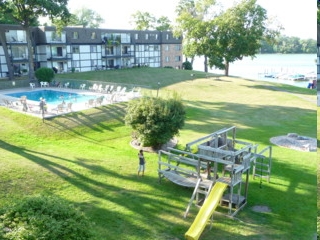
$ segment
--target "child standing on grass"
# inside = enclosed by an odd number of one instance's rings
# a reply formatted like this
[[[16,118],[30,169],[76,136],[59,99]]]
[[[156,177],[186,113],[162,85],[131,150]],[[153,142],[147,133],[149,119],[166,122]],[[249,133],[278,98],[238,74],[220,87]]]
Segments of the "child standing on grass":
[[[143,154],[143,150],[140,150],[138,154],[139,160],[138,177],[140,174],[140,172],[142,172],[142,176],[144,176],[145,166],[145,159]]]

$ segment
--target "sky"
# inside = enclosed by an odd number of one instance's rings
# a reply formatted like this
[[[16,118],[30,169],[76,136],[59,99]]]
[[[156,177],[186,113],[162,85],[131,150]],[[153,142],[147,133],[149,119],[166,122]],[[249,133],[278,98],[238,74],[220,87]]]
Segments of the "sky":
[[[139,11],[144,12],[148,12],[158,18],[161,16],[166,16],[173,22],[176,16],[175,9],[179,1],[180,0],[163,0],[159,1],[153,0],[103,0],[69,0],[68,5],[69,9],[71,12],[82,7],[91,9],[100,14],[105,21],[106,22],[99,27],[114,29],[133,29],[133,25],[130,25],[131,15]],[[302,1],[296,0],[257,0],[257,3],[267,10],[268,16],[276,17],[277,21],[279,21],[285,29],[283,30],[282,35],[298,37],[302,39],[307,39],[309,38],[316,39],[317,28],[316,23],[316,18],[317,8],[314,0],[306,0]],[[221,0],[222,3],[227,6],[232,4],[233,0]]]

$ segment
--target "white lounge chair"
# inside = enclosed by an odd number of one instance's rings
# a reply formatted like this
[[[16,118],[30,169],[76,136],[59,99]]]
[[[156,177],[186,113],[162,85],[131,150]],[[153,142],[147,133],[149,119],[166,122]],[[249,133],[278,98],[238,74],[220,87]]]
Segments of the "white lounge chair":
[[[102,90],[107,93],[108,93],[108,92],[110,85],[106,85],[104,89]]]
[[[93,103],[95,103],[94,99],[89,99],[87,103],[85,105],[88,107],[94,107],[95,104]]]
[[[70,102],[67,104],[67,111],[70,111],[71,113],[72,109],[72,104],[74,103]]]
[[[102,105],[104,97],[105,96],[101,96],[96,99],[96,104]]]
[[[122,87],[121,86],[117,86],[116,91],[118,94],[120,92]]]
[[[141,92],[140,94],[141,89],[140,87],[136,87],[134,88],[129,92],[127,93],[127,97],[128,99],[132,99],[141,97]]]
[[[58,104],[56,108],[52,110],[56,110],[58,112],[56,113],[63,112],[64,112],[65,106],[65,104],[63,103],[59,104]]]
[[[29,83],[30,85],[31,90],[32,89],[35,88],[35,83]]]
[[[97,91],[102,92],[103,90],[102,84],[98,85]]]
[[[120,90],[119,94],[120,92],[120,95],[125,95],[126,89],[128,88],[124,87]]]
[[[79,89],[84,90],[86,85],[87,84],[80,84],[80,85]]]
[[[111,85],[108,91],[108,93],[112,93],[114,88],[114,87],[115,86]]]
[[[98,88],[98,86],[95,82],[92,87],[89,88],[89,90],[96,91]]]
[[[5,106],[10,108],[14,107],[13,102],[6,99],[3,99],[3,101],[5,105]]]

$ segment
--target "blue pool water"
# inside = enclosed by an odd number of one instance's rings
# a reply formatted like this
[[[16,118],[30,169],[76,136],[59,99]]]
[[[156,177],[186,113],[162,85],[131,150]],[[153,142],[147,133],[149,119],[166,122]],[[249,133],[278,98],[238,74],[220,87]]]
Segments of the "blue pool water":
[[[66,103],[70,102],[77,103],[82,103],[86,102],[90,99],[94,99],[99,96],[95,95],[89,95],[70,92],[59,91],[53,90],[38,90],[38,91],[10,93],[6,94],[8,96],[19,98],[22,96],[26,96],[28,101],[29,100],[36,101],[40,101],[41,97],[45,99],[48,104],[58,104],[65,100]]]

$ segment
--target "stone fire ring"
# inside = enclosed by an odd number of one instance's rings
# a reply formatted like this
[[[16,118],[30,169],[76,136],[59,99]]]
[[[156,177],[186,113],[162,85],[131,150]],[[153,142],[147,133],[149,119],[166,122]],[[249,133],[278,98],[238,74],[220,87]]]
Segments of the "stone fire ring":
[[[295,133],[288,133],[287,135],[274,137],[270,138],[270,142],[278,146],[279,146],[296,150],[300,151],[311,152],[317,151],[317,139],[304,136],[301,136]]]

